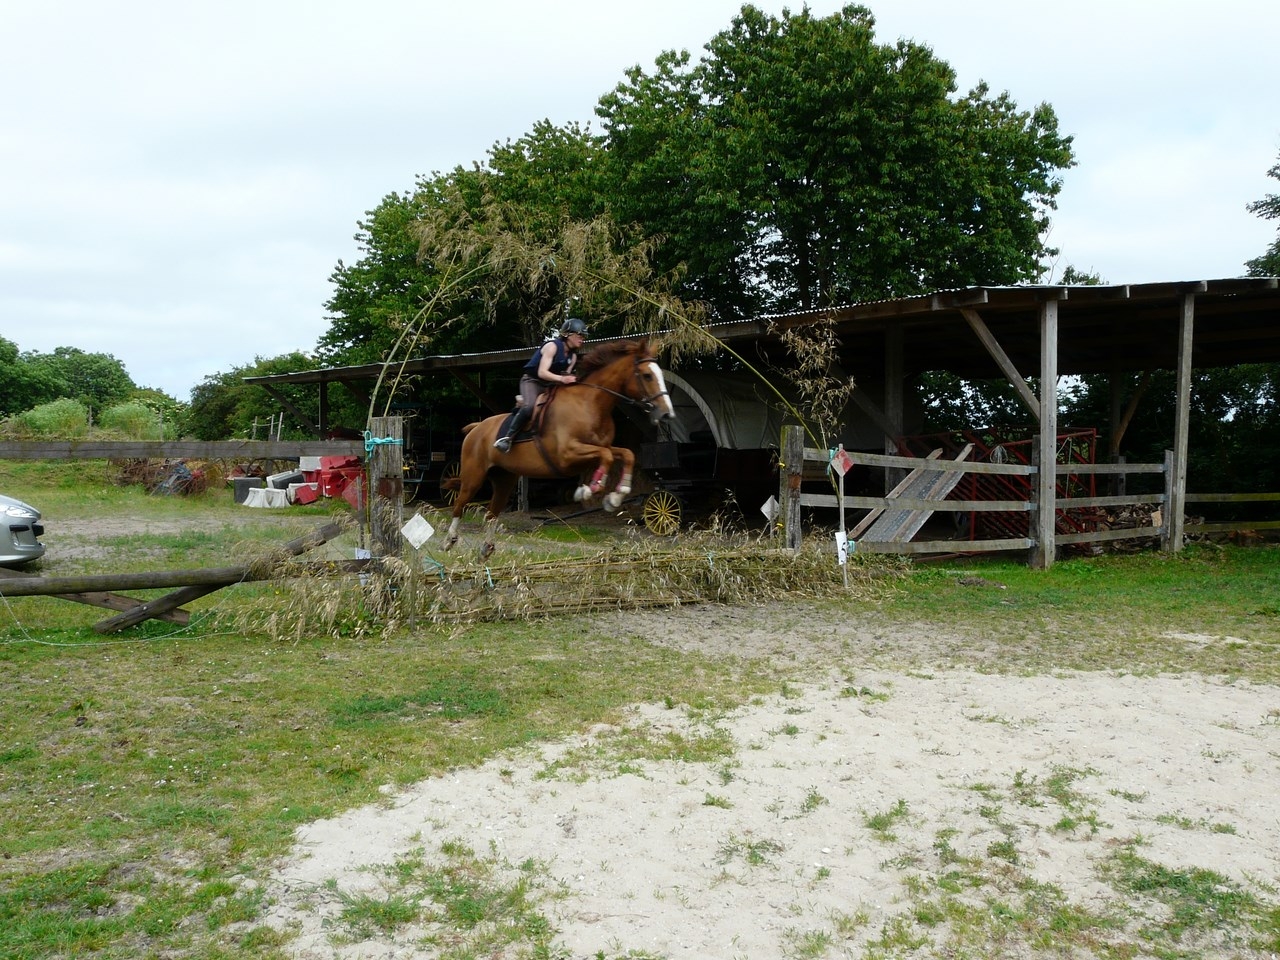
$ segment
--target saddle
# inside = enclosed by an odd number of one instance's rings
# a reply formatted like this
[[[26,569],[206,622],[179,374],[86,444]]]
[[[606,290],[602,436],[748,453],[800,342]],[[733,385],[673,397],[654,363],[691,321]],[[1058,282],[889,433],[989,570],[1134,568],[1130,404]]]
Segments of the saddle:
[[[541,434],[547,408],[558,391],[558,386],[551,386],[540,394],[535,403],[533,412],[529,418],[522,426],[518,434],[511,438],[514,444],[531,440]],[[504,420],[499,431],[499,436],[506,435],[516,411],[514,409]]]

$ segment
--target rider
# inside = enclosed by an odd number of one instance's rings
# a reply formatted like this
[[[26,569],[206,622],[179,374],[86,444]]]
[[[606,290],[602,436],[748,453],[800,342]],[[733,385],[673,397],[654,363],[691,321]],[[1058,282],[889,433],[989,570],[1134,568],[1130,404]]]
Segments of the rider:
[[[546,390],[555,385],[573,384],[577,381],[572,372],[579,352],[585,343],[588,332],[587,324],[579,318],[568,318],[562,325],[557,335],[543,343],[524,366],[520,384],[520,397],[514,412],[507,420],[505,432],[492,445],[503,452],[509,452],[514,438],[532,414],[538,397]]]

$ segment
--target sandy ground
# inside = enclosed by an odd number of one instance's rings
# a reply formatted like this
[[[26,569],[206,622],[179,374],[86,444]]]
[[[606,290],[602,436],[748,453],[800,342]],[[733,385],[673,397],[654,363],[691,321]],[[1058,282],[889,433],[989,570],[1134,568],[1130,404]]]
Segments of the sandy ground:
[[[988,883],[960,896],[977,905],[994,896],[1014,904],[1030,890],[1053,889],[1071,905],[1100,914],[1128,910],[1129,942],[1137,925],[1162,920],[1160,906],[1129,901],[1108,879],[1104,867],[1122,849],[1173,869],[1210,869],[1270,900],[1280,886],[1280,689],[1217,680],[1094,674],[1010,677],[965,672],[808,671],[804,680],[724,716],[704,717],[681,706],[635,705],[624,729],[660,739],[667,731],[731,737],[733,756],[705,762],[641,761],[620,765],[611,750],[622,730],[609,727],[387,794],[385,802],[305,827],[270,885],[274,923],[300,932],[291,948],[299,959],[438,957],[419,927],[350,942],[338,918],[345,897],[386,897],[393,889],[387,867],[408,856],[444,861],[441,844],[459,841],[515,876],[518,864],[536,862],[547,895],[541,909],[556,929],[556,942],[568,957],[767,958],[801,956],[860,956],[916,904],[941,897],[934,883],[950,868],[984,875]],[[740,656],[797,654],[785,617],[696,608],[649,615],[644,631],[678,647]],[[947,925],[928,929],[937,956],[946,954]],[[1024,945],[1006,944],[1006,956],[1033,956]],[[867,632],[867,644],[887,639]]]

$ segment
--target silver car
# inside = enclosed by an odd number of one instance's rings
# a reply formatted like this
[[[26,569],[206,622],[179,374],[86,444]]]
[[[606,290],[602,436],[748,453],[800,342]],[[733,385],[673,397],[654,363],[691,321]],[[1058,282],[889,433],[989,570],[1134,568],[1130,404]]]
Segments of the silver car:
[[[38,538],[44,534],[44,527],[40,524],[41,514],[39,510],[17,499],[0,495],[0,566],[15,566],[38,559],[44,554],[45,548]]]

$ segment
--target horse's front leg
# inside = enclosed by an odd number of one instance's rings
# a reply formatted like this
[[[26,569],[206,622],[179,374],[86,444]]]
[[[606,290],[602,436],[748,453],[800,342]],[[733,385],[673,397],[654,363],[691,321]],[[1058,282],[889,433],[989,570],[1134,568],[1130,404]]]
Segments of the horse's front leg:
[[[575,490],[574,499],[578,502],[585,502],[598,494],[604,488],[613,464],[614,456],[612,449],[607,447],[594,447],[583,444],[582,449],[583,459],[595,462],[596,468],[589,481],[581,483]]]
[[[614,489],[605,496],[602,504],[605,510],[611,513],[615,513],[620,509],[626,498],[631,492],[635,461],[634,453],[630,449],[622,447],[612,447],[611,451],[615,460],[620,461],[621,467],[619,479]]]

